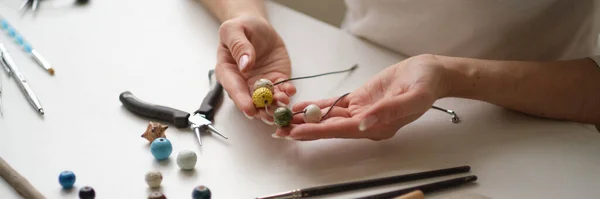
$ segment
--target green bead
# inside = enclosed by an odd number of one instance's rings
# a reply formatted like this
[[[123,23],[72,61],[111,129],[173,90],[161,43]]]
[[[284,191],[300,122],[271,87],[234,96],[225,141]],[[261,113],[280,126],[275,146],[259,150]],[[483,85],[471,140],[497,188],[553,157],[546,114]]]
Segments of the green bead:
[[[277,108],[274,113],[274,122],[279,126],[286,126],[290,125],[291,121],[293,117],[293,114],[291,110],[285,107],[279,107],[281,108]]]

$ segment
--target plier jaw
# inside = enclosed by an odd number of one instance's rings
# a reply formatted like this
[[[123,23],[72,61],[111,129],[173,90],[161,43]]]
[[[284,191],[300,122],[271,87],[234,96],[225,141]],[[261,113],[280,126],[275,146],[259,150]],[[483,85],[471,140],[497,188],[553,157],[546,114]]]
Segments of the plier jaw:
[[[26,7],[31,7],[31,10],[34,12],[36,12],[39,5],[39,0],[23,0],[23,3],[21,4],[20,11],[23,13]]]
[[[209,131],[218,135],[226,139],[229,139],[221,133],[216,128],[212,126],[212,122],[206,118],[205,117],[204,115],[199,113],[195,113],[195,114],[190,116],[189,119],[190,128],[195,132],[197,138],[200,145],[201,147],[202,145],[201,132],[204,132]]]
[[[218,130],[212,126],[212,121],[214,117],[218,104],[222,98],[223,88],[221,84],[217,82],[211,90],[207,94],[203,100],[200,108],[191,114],[187,112],[169,107],[152,104],[141,100],[134,96],[131,92],[127,91],[120,94],[119,99],[126,108],[132,112],[148,117],[157,119],[168,122],[179,128],[191,128],[195,133],[200,145],[202,146],[201,133],[208,131],[226,139],[229,139]]]

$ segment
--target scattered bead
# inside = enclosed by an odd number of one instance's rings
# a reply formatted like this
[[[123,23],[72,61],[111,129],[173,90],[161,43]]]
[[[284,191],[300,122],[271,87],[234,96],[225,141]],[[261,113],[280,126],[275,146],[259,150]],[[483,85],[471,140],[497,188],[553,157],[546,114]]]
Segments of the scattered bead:
[[[145,180],[149,187],[151,188],[155,188],[160,187],[163,177],[160,171],[148,171],[145,176]]]
[[[64,171],[59,174],[59,182],[64,189],[71,189],[73,186],[76,180],[76,178],[75,174],[71,171]]]
[[[167,199],[165,195],[160,192],[154,192],[150,194],[148,198],[149,199]]]
[[[196,187],[195,187],[192,194],[192,198],[195,199],[210,199],[211,197],[211,191],[205,186],[201,185]]]
[[[197,157],[196,153],[190,150],[183,150],[181,151],[180,151],[177,157],[177,163],[180,168],[184,170],[190,170],[194,169],[195,165],[196,165]]]
[[[80,5],[83,5],[88,3],[90,1],[88,0],[76,0],[76,3]]]
[[[320,107],[314,104],[309,104],[304,110],[303,119],[305,123],[317,123],[321,121],[322,117],[322,113]]]
[[[151,143],[152,142],[156,139],[162,137],[162,138],[166,138],[165,132],[168,127],[167,125],[164,125],[160,123],[154,122],[150,122],[148,125],[146,131],[140,136],[146,139]]]
[[[267,79],[260,79],[256,81],[254,85],[254,90],[258,89],[259,88],[264,87],[268,88],[271,92],[274,92],[274,87],[273,82]]]
[[[254,103],[257,108],[263,108],[272,104],[273,98],[273,94],[269,89],[265,87],[261,87],[261,88],[256,89],[253,94],[252,97]]]
[[[158,160],[163,160],[168,158],[172,152],[173,148],[171,143],[168,139],[164,138],[159,138],[154,140],[150,146],[152,155]]]
[[[93,188],[89,186],[84,186],[86,187],[81,188],[79,192],[79,198],[82,199],[94,199],[95,197],[95,192]]]
[[[285,107],[280,107],[276,109],[274,113],[274,121],[278,126],[282,126],[282,127],[290,125],[291,121],[293,117],[293,114],[291,110]]]

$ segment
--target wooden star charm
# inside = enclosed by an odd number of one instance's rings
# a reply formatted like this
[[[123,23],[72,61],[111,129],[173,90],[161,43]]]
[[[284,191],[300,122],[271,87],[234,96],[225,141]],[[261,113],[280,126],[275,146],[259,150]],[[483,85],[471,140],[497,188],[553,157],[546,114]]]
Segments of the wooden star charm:
[[[166,138],[166,136],[165,132],[168,127],[169,126],[165,125],[155,122],[150,122],[148,125],[146,131],[140,136],[146,139],[150,142],[153,142],[156,138],[163,137],[161,138]]]

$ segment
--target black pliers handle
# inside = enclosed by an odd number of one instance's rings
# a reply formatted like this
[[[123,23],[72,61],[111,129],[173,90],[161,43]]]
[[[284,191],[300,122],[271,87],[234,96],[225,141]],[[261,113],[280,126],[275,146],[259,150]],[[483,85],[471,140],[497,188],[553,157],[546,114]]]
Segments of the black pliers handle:
[[[216,129],[212,125],[217,106],[221,99],[223,94],[223,87],[218,81],[204,98],[199,109],[195,111],[193,115],[187,112],[164,106],[152,104],[139,99],[129,91],[126,91],[120,94],[119,98],[125,108],[134,113],[150,118],[156,119],[173,124],[176,128],[185,128],[189,127],[196,132],[199,143],[202,144],[200,137],[200,131],[208,130],[221,136],[222,137],[228,139]],[[213,72],[211,71],[208,76],[211,76]]]

